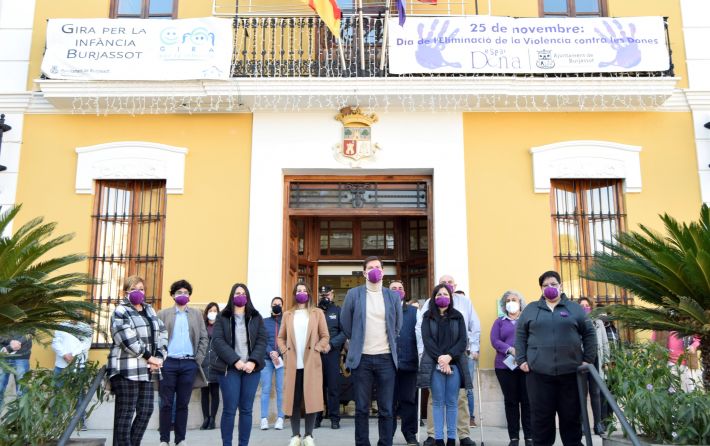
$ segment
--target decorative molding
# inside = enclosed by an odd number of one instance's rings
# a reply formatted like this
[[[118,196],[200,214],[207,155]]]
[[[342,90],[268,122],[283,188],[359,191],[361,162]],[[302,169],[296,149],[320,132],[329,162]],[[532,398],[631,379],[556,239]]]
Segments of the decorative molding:
[[[533,161],[534,192],[539,193],[550,193],[550,179],[591,178],[619,178],[624,179],[625,191],[629,193],[637,193],[641,192],[640,147],[605,141],[579,140],[555,143],[530,149]]]
[[[75,188],[77,194],[90,194],[94,192],[93,180],[106,179],[166,179],[167,194],[182,194],[184,190],[185,157],[189,149],[155,143],[138,141],[128,141],[126,142],[116,142],[76,148],[77,156],[77,168]]]

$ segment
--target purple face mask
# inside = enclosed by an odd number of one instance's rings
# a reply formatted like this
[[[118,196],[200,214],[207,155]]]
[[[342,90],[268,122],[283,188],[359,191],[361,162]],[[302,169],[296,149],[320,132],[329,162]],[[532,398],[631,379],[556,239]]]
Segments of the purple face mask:
[[[591,313],[592,310],[591,307],[583,307],[584,312],[587,314]]]
[[[559,291],[557,288],[553,287],[545,287],[543,291],[543,295],[549,300],[553,300],[557,298],[559,295]]]
[[[381,281],[383,276],[383,274],[382,270],[378,269],[373,269],[368,272],[367,273],[367,278],[369,282],[373,283],[377,283]]]
[[[295,295],[296,302],[299,304],[303,304],[309,301],[309,297],[308,293],[304,292],[297,292]]]
[[[247,303],[247,298],[245,294],[239,294],[233,296],[233,302],[235,306],[240,307],[244,307]]]
[[[399,295],[400,299],[400,300],[404,300],[406,295],[405,291],[403,290],[399,290],[393,290]]]
[[[443,283],[443,284],[449,292],[450,295],[453,295],[454,291],[453,285],[447,283]]]
[[[182,306],[186,305],[189,301],[190,300],[190,296],[189,295],[179,294],[180,295],[175,295],[174,298],[175,302],[179,305]]]
[[[440,308],[444,308],[448,307],[450,302],[450,298],[449,297],[441,296],[436,296],[435,300],[435,304]]]
[[[142,305],[145,300],[145,295],[142,291],[138,290],[134,290],[129,293],[128,298],[132,305]]]

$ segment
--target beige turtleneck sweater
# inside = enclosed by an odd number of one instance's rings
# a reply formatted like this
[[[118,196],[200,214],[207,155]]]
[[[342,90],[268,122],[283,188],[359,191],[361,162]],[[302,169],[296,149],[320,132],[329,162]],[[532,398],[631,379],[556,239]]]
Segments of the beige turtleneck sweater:
[[[365,332],[363,350],[363,354],[373,355],[391,353],[386,330],[385,305],[382,287],[382,281],[375,284],[366,281],[366,311]]]

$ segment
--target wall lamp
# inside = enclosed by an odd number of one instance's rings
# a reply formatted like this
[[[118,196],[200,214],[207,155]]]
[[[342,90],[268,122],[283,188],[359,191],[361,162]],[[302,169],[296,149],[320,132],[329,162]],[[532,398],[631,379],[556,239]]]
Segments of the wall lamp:
[[[706,123],[704,125],[705,128],[710,129],[710,121]]]
[[[5,114],[0,114],[0,153],[1,153],[3,134],[9,131],[13,128],[5,123]],[[0,165],[0,172],[7,170],[7,167],[3,165]]]

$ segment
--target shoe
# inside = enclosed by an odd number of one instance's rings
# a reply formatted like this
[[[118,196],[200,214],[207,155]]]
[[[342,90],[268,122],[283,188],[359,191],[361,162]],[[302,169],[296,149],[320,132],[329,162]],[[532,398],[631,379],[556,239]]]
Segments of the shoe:
[[[261,418],[260,429],[263,430],[268,430],[269,427],[267,418]]]
[[[289,446],[301,446],[301,440],[300,436],[293,436],[290,441],[289,444]]]
[[[201,426],[200,425],[200,430],[205,430],[208,428],[210,421],[211,416],[210,418],[209,416],[205,418]]]
[[[302,442],[302,446],[315,446],[315,444],[314,440],[312,436],[308,435],[309,436],[305,436]]]
[[[169,446],[169,443],[167,442],[160,442],[159,446]]]
[[[180,442],[175,445],[176,446],[187,446],[187,444],[185,440],[184,440]]]
[[[596,423],[594,426],[594,433],[597,435],[602,435],[606,433],[606,429],[605,429],[603,424],[601,423]]]
[[[525,446],[534,446],[533,440],[529,438],[527,439],[525,439],[524,442]]]
[[[518,446],[519,444],[519,440],[517,439],[512,439],[514,440],[510,440],[510,443],[509,441],[508,446]]]
[[[340,429],[340,424],[339,420],[331,420],[331,429]]]
[[[476,442],[472,440],[468,437],[464,437],[459,441],[460,446],[476,446]]]
[[[424,446],[434,446],[435,444],[435,439],[432,437],[427,437],[424,442],[423,445]]]
[[[412,437],[405,440],[407,446],[420,446],[418,441],[417,441],[416,437]]]
[[[82,431],[87,431],[88,429],[86,425],[84,424],[82,424],[79,430]]]
[[[476,420],[475,422],[475,417],[470,417],[469,426],[470,427],[477,427]]]
[[[207,430],[213,430],[217,427],[215,426],[216,422],[216,418],[215,416],[211,416],[210,419],[209,426],[208,424]]]
[[[284,419],[280,417],[278,417],[274,425],[274,428],[277,430],[282,430],[283,428]]]
[[[436,439],[434,445],[437,446],[445,446],[445,443],[443,439]]]
[[[317,429],[321,427],[322,419],[316,418],[316,419],[315,423],[314,428]]]
[[[446,446],[455,446],[456,444],[455,439],[451,438],[448,438],[446,442]]]

